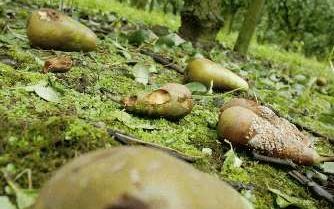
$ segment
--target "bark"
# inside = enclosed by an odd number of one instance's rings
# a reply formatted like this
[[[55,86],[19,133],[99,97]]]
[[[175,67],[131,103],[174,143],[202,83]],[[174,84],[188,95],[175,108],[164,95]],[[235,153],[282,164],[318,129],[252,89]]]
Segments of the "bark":
[[[234,18],[236,13],[231,11],[226,11],[225,15],[224,16],[224,23],[223,32],[226,34],[230,34],[232,30],[234,21]]]
[[[265,0],[254,0],[250,3],[248,11],[245,13],[244,20],[242,27],[239,33],[238,38],[234,47],[234,50],[238,52],[242,55],[246,55],[253,35],[255,31],[257,23],[261,16],[262,12],[261,12],[265,2]]]
[[[139,9],[143,9],[143,10],[145,9],[147,4],[148,4],[148,0],[131,0],[131,6],[133,6]]]
[[[156,1],[155,3],[156,0],[151,0],[149,8],[149,10],[151,13],[154,9],[155,5]]]
[[[216,36],[223,24],[221,16],[220,17],[222,5],[221,0],[185,0],[184,4],[184,8],[181,12],[181,27],[179,32],[183,37],[185,39],[192,42],[196,46],[211,47],[215,40]]]

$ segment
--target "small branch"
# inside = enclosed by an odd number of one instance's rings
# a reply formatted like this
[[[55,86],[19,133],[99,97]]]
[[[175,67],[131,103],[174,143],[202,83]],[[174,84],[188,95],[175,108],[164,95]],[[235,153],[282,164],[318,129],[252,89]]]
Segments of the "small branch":
[[[275,164],[289,167],[295,169],[297,168],[297,165],[291,161],[289,160],[282,159],[266,156],[260,154],[255,151],[253,151],[252,154],[254,158],[260,161],[264,162],[271,163]]]
[[[100,92],[107,96],[107,98],[116,103],[120,104],[120,105],[124,106],[124,103],[122,101],[122,97],[114,94],[114,93],[111,92],[107,89],[102,87],[102,88],[99,89]]]
[[[131,136],[126,135],[120,132],[109,129],[108,128],[108,132],[110,136],[114,137],[115,140],[123,144],[128,145],[139,145],[156,149],[163,151],[173,156],[185,161],[192,163],[196,162],[201,157],[191,156],[187,155],[176,150],[170,148],[155,144],[147,142],[145,142],[139,139],[135,138]]]
[[[315,182],[311,180],[296,170],[294,170],[289,172],[289,175],[295,179],[301,184],[308,187],[312,192],[318,196],[323,198],[332,203],[334,203],[334,196],[331,194],[326,190]]]
[[[184,72],[184,70],[175,64],[173,62],[170,58],[167,58],[155,53],[154,52],[143,49],[140,49],[140,53],[151,57],[157,62],[165,66],[166,67],[174,70],[181,74],[185,73]]]

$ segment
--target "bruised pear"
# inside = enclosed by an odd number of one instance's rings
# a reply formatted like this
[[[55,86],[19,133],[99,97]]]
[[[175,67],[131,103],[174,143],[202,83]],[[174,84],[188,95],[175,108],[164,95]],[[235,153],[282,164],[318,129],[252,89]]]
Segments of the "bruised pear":
[[[82,156],[69,163],[59,170],[42,189],[33,209],[251,209],[252,207],[240,194],[227,184],[217,178],[199,171],[184,162],[162,152],[152,149],[141,147],[119,147],[111,149],[93,152]]]
[[[185,116],[191,112],[193,106],[192,97],[190,90],[186,86],[179,84],[174,83],[170,83],[158,89],[151,92],[147,93],[140,94],[136,96],[127,97],[123,99],[123,103],[125,107],[128,111],[140,114],[149,116],[162,117],[172,119],[177,119],[181,118]]]
[[[249,88],[248,83],[243,79],[236,74],[220,65],[210,60],[203,58],[197,58],[188,63],[185,72],[185,76],[187,81],[200,82],[208,86],[209,87],[213,82],[213,87],[217,89],[232,90],[237,89],[248,90]]]
[[[50,9],[40,9],[32,13],[28,20],[27,27],[27,35],[30,42],[33,47],[37,47],[43,49],[49,49],[69,51],[91,51],[96,49],[96,45],[97,39],[96,35],[88,28],[82,24],[67,16],[57,11]]]
[[[49,59],[45,61],[43,72],[46,73],[50,72],[55,73],[63,73],[68,72],[71,68],[73,64],[73,62],[71,58],[67,56],[58,56]]]
[[[220,139],[226,139],[236,145],[241,145],[257,151],[268,156],[291,160],[297,164],[306,165],[312,165],[327,161],[333,161],[334,157],[322,157],[312,148],[310,139],[298,130],[297,127],[285,119],[277,116],[272,110],[264,106],[258,105],[256,102],[244,99],[233,99],[222,107],[220,111],[219,121],[217,129]]]

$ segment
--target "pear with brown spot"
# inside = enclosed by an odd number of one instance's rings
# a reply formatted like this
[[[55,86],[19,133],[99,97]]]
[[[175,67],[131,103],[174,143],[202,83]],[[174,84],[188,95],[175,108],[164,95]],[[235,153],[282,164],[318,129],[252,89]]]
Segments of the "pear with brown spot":
[[[310,146],[311,142],[309,138],[299,131],[297,127],[285,119],[277,116],[273,111],[266,107],[259,105],[254,101],[243,99],[233,99],[221,108],[217,130],[221,140],[227,139],[228,140],[235,145],[244,146],[257,151],[265,155],[290,160],[298,164],[305,165],[312,165],[327,161],[333,161],[334,157],[325,157],[321,156]]]
[[[250,203],[235,190],[231,186],[215,177],[197,170],[189,164],[182,161],[158,150],[141,147],[118,147],[113,149],[96,151],[82,156],[69,163],[59,170],[42,189],[33,209],[252,209]]]
[[[43,72],[46,73],[50,72],[55,73],[64,73],[68,72],[71,68],[73,64],[73,63],[72,59],[68,56],[62,55],[63,56],[59,56],[51,58],[45,61]]]
[[[179,119],[185,116],[191,112],[193,105],[192,96],[190,90],[186,86],[179,84],[173,83],[169,83],[158,89],[151,92],[147,93],[140,94],[136,96],[127,97],[123,99],[123,103],[127,111],[143,115],[157,117],[162,117],[172,119]]]
[[[52,9],[39,9],[41,10],[34,11],[29,18],[27,24],[27,35],[30,42],[32,46],[43,49],[52,50],[75,51],[91,51],[96,49],[97,42],[97,38],[95,34],[88,28],[82,24],[69,17],[64,14]]]

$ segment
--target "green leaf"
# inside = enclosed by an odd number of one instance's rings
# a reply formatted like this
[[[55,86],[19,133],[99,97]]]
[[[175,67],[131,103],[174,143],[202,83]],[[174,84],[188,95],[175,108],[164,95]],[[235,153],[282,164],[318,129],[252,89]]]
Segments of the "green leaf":
[[[135,119],[131,117],[131,115],[123,111],[116,111],[111,114],[115,119],[116,119],[121,122],[128,127],[132,129],[139,129],[152,130],[157,129],[157,127],[146,122],[146,123],[141,120],[135,120]]]
[[[34,204],[38,195],[38,194],[36,190],[26,190],[20,189],[16,191],[15,190],[16,196],[16,202],[17,200],[18,209],[26,209]]]
[[[7,196],[0,196],[0,208],[3,209],[17,209],[15,205],[12,203],[11,202]]]
[[[50,102],[59,103],[60,101],[59,97],[59,93],[55,91],[52,87],[48,86],[37,86],[35,89],[35,93],[40,97],[45,100]]]
[[[199,82],[192,82],[185,85],[193,94],[204,94],[208,91],[207,87],[203,84]]]
[[[178,46],[186,42],[186,41],[176,34],[174,33],[170,34],[169,34],[165,36],[160,37],[157,43],[157,44],[161,45],[165,45],[169,47]]]
[[[131,71],[136,81],[145,85],[148,84],[149,78],[149,72],[150,74],[148,67],[143,64],[139,63],[133,67]]]
[[[231,169],[232,170],[236,168],[240,168],[241,164],[242,166],[242,161],[235,153],[232,146],[231,145],[231,149],[227,152],[224,154],[225,158],[224,163],[223,165],[224,169],[229,169],[229,170]]]
[[[8,173],[7,172],[3,170],[6,180],[9,186],[13,191],[16,197],[16,203],[18,207],[18,209],[26,209],[33,205],[38,195],[37,191],[32,189],[21,189],[19,185],[16,184],[13,180],[8,177]],[[1,206],[0,208],[2,209]]]
[[[152,43],[158,39],[157,35],[152,32],[151,30],[145,29],[140,29],[130,34],[128,39],[130,44],[138,45],[138,46],[145,43]]]
[[[334,174],[334,162],[324,162],[321,166],[321,167],[325,173],[327,173]]]
[[[290,196],[281,192],[280,190],[274,189],[268,187],[268,190],[277,195],[276,201],[277,205],[281,208],[286,208],[290,206],[299,207],[297,208],[304,209],[317,209],[312,201]]]
[[[59,103],[60,101],[60,96],[58,92],[55,89],[48,85],[49,84],[45,81],[42,81],[35,85],[24,87],[25,90],[30,92],[34,91],[38,96],[45,100],[50,102]]]

